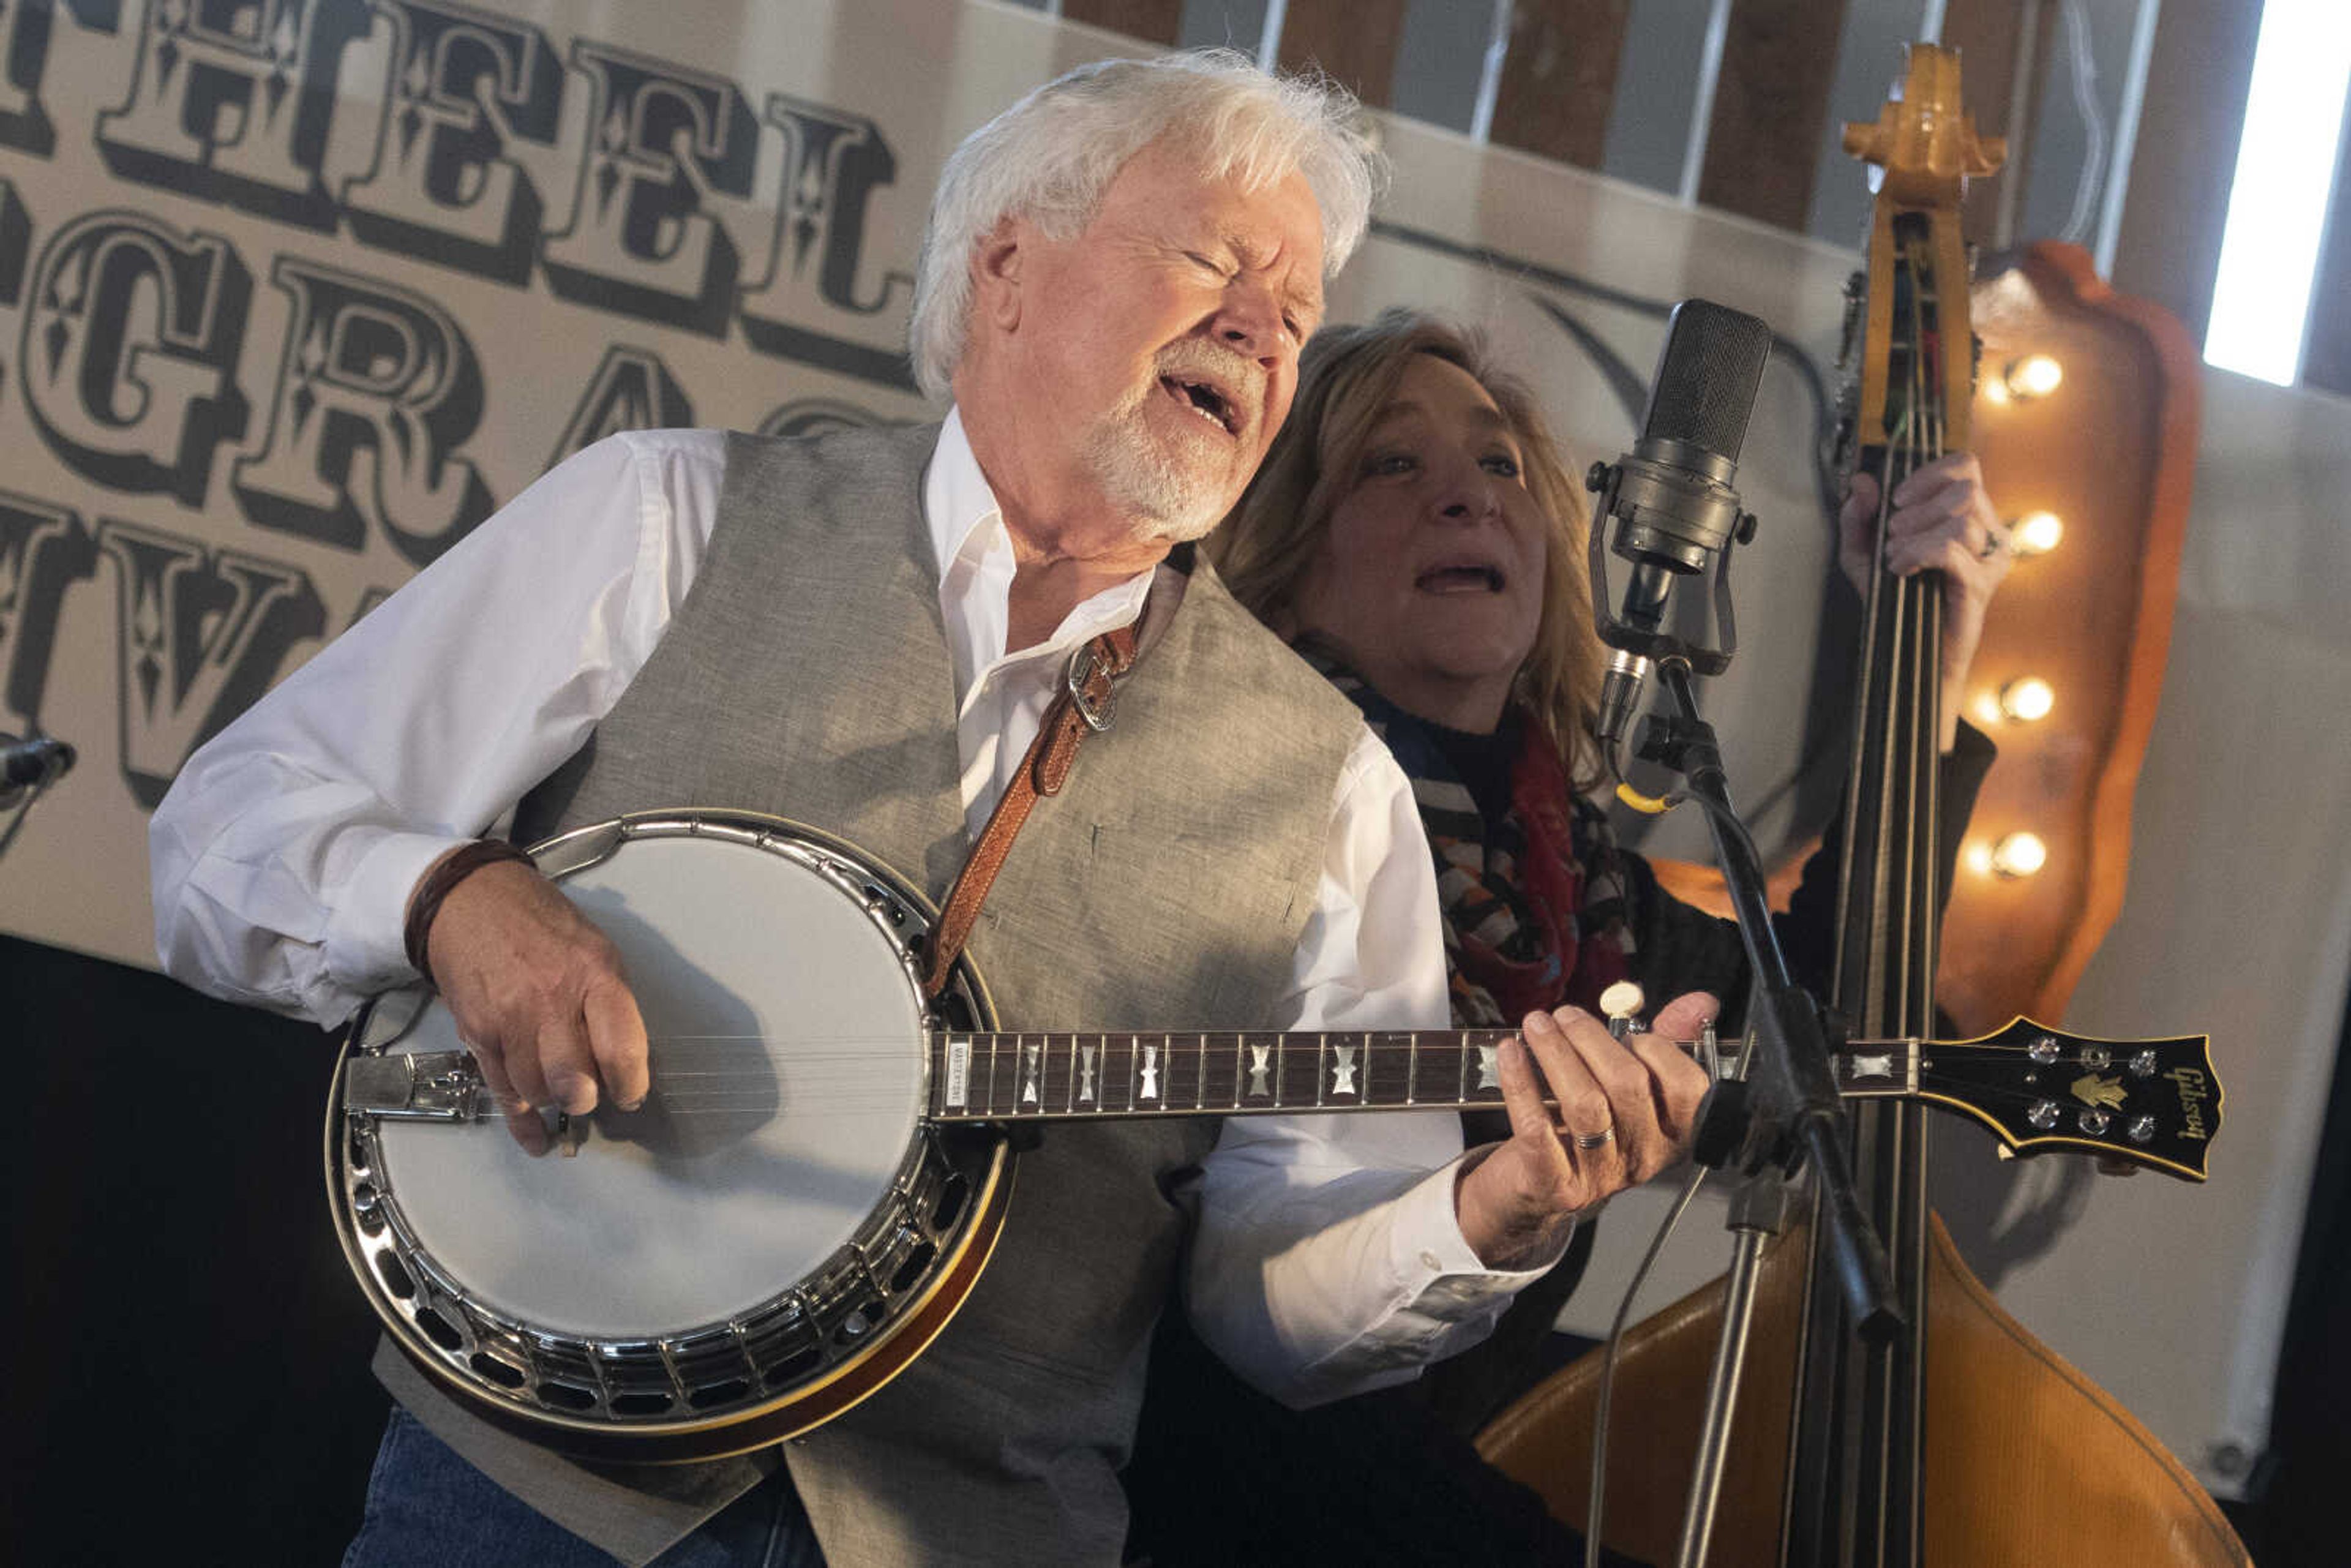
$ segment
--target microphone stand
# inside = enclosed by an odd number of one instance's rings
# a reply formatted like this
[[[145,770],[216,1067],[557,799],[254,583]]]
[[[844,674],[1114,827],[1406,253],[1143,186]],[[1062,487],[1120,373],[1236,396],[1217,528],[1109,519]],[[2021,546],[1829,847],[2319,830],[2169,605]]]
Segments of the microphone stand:
[[[1902,1325],[1900,1308],[1887,1256],[1856,1196],[1842,1137],[1843,1115],[1820,1007],[1790,977],[1769,917],[1764,874],[1751,839],[1732,809],[1717,737],[1698,713],[1687,659],[1671,653],[1658,661],[1658,672],[1677,712],[1653,720],[1642,754],[1680,772],[1706,815],[1756,985],[1750,1022],[1755,1036],[1747,1079],[1717,1084],[1701,1108],[1695,1154],[1699,1162],[1716,1169],[1735,1162],[1748,1173],[1732,1198],[1728,1223],[1735,1239],[1726,1308],[1712,1365],[1694,1476],[1676,1560],[1678,1568],[1699,1568],[1707,1550],[1721,1485],[1738,1384],[1751,1329],[1758,1267],[1765,1241],[1783,1229],[1790,1208],[1789,1179],[1810,1154],[1841,1283],[1857,1331],[1866,1343],[1882,1343]]]

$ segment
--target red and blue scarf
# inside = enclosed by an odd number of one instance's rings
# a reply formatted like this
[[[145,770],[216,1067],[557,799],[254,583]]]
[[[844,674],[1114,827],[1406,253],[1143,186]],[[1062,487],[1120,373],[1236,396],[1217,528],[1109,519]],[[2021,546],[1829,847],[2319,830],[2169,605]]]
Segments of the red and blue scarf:
[[[1448,758],[1439,727],[1395,706],[1319,647],[1300,652],[1359,707],[1410,779],[1435,862],[1447,961],[1453,1023],[1461,1028],[1513,1026],[1530,1011],[1573,1004],[1596,1011],[1600,993],[1629,975],[1634,950],[1619,851],[1603,810],[1573,790],[1564,763],[1539,724],[1523,713],[1511,716],[1519,742],[1510,769],[1508,810],[1496,821],[1483,813]]]

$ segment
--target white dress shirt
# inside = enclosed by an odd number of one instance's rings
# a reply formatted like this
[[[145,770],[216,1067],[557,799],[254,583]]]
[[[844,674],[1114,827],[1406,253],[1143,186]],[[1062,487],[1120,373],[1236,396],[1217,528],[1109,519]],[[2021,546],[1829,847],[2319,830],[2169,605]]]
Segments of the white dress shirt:
[[[373,993],[412,981],[401,931],[409,892],[439,854],[509,817],[521,797],[580,747],[645,663],[693,582],[715,524],[726,455],[720,433],[666,431],[618,434],[560,464],[191,757],[150,825],[160,956],[167,972],[214,995],[337,1024]],[[1251,1382],[1296,1405],[1411,1378],[1422,1364],[1479,1340],[1528,1273],[1485,1270],[1459,1232],[1452,1197],[1460,1132],[1452,1113],[1230,1119],[1201,1179],[1187,1298],[1202,1334]],[[1406,778],[1366,728],[1338,778],[1317,904],[1303,931],[1280,1029],[1443,1028],[1447,1011],[1434,874]],[[1091,635],[1136,620],[1155,575],[1145,571],[1079,604],[1043,644],[1007,653],[1012,542],[957,416],[950,413],[925,475],[924,502],[956,685],[962,802],[976,835],[1032,739],[1069,650]]]

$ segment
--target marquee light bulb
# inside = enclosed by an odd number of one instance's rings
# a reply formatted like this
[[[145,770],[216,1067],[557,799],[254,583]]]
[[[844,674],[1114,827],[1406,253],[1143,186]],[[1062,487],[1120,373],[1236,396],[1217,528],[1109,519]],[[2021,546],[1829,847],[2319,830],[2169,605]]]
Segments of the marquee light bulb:
[[[2005,683],[1999,690],[1998,705],[2001,712],[2011,720],[2029,723],[2046,717],[2054,706],[2054,692],[2048,682],[2036,676],[2025,676]]]
[[[2045,510],[2036,510],[2024,515],[2011,523],[2011,542],[2018,557],[2040,556],[2055,549],[2064,534],[2064,525],[2057,514]]]
[[[2019,831],[2005,835],[1992,846],[1990,855],[1990,870],[2004,879],[2016,879],[2032,876],[2043,869],[2047,860],[2047,847],[2040,837],[2029,831]]]
[[[2020,402],[2050,395],[2062,384],[2064,374],[2062,365],[2053,357],[2038,352],[2010,362],[2002,378],[2010,392]]]

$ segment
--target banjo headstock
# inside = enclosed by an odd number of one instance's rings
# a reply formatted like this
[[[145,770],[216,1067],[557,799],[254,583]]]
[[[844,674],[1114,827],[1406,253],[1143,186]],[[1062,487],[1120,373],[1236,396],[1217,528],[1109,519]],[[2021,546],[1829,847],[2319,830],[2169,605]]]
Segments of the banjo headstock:
[[[1987,1125],[2010,1151],[2020,1155],[2056,1150],[2090,1153],[2199,1181],[2206,1178],[2206,1148],[2220,1125],[2223,1094],[2204,1035],[2157,1040],[2119,1040],[2076,1035],[2019,1017],[2000,1030],[1971,1040],[1921,1042],[1917,1081],[1918,1097],[1970,1114]]]

